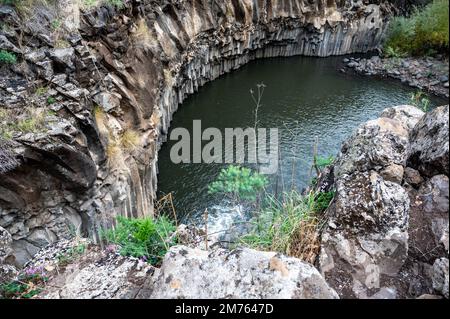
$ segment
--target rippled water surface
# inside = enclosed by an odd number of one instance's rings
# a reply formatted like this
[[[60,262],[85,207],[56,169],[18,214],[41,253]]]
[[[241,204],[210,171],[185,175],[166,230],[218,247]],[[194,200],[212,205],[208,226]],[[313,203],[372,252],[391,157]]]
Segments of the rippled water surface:
[[[347,75],[340,72],[342,57],[323,58],[294,57],[259,60],[254,61],[238,70],[202,87],[198,93],[188,98],[175,114],[171,129],[182,127],[192,130],[192,121],[198,119],[202,121],[202,128],[213,127],[219,128],[223,133],[225,128],[253,127],[255,106],[248,91],[262,81],[267,86],[263,98],[263,104],[259,111],[259,127],[280,128],[280,151],[282,160],[278,183],[290,187],[293,179],[296,187],[300,189],[309,184],[314,141],[318,138],[318,153],[323,156],[336,155],[342,142],[361,124],[367,120],[377,118],[382,110],[390,106],[408,103],[414,90],[397,82],[353,75]],[[177,212],[179,216],[191,219],[200,216],[205,209],[221,204],[218,200],[207,193],[207,185],[215,179],[223,165],[215,164],[173,164],[170,159],[170,147],[176,142],[170,141],[162,146],[159,157],[159,195],[173,192]],[[443,100],[432,98],[432,105],[443,104]],[[271,176],[272,185],[275,185],[275,176]],[[295,175],[291,173],[295,161]]]

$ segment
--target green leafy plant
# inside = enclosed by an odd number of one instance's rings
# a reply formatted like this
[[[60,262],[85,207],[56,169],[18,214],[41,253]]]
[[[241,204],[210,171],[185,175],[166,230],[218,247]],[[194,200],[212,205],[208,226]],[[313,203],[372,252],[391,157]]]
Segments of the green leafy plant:
[[[120,248],[120,252],[122,255],[135,257],[144,259],[153,265],[158,265],[170,247],[176,244],[177,240],[174,234],[176,227],[172,221],[167,216],[160,216],[156,218],[130,219],[119,216],[117,219],[117,224],[115,228],[111,230],[107,230],[103,232],[102,237],[109,243],[117,244]]]
[[[422,110],[422,111],[427,112],[429,109],[431,103],[430,101],[424,92],[420,91],[417,92],[412,94],[411,97],[411,104]]]
[[[58,264],[61,266],[65,266],[70,263],[78,257],[79,257],[84,254],[87,248],[88,247],[84,244],[80,244],[78,245],[73,247],[69,249],[65,252],[57,255]]]
[[[268,182],[267,178],[263,175],[253,171],[251,169],[238,166],[231,165],[226,168],[222,169],[217,179],[208,186],[208,193],[213,194],[222,193],[234,199],[251,200],[255,200],[259,192],[261,192],[267,184]]]
[[[387,46],[383,52],[386,57],[391,58],[400,58],[405,56],[405,55],[399,48],[395,47]]]
[[[56,103],[56,99],[53,97],[51,96],[47,98],[47,104],[50,105]]]
[[[33,297],[41,292],[41,289],[38,288],[34,289],[30,289],[30,285],[26,283],[23,283],[18,281],[14,281],[0,286],[1,295],[2,295],[7,299],[17,299],[19,298],[28,299]]]
[[[7,299],[27,299],[32,298],[38,294],[44,289],[42,288],[48,280],[48,278],[44,270],[40,267],[30,267],[20,274],[17,279],[7,283],[0,285],[0,296]]]
[[[385,49],[384,51],[393,53],[398,52],[414,55],[429,55],[438,52],[447,52],[449,47],[449,4],[448,0],[434,0],[426,6],[422,8],[415,8],[410,17],[398,17],[391,21],[388,32],[388,35],[384,45]]]
[[[55,20],[51,21],[51,26],[52,30],[56,31],[56,30],[60,29],[60,28],[62,24],[61,20],[57,19],[53,19]]]
[[[0,64],[13,64],[17,63],[17,58],[15,54],[7,51],[5,50],[0,50]]]

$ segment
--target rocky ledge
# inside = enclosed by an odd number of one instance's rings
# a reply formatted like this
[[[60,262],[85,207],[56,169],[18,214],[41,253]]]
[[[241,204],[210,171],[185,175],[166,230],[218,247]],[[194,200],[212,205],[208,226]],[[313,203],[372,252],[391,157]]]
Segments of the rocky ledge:
[[[322,236],[319,266],[327,281],[340,295],[349,298],[383,297],[388,298],[408,298],[436,292],[448,297],[448,267],[442,274],[443,264],[448,263],[449,243],[448,231],[449,221],[449,157],[448,106],[440,107],[426,114],[412,106],[398,106],[384,111],[379,118],[361,125],[349,140],[345,142],[335,164],[327,171],[319,188],[336,188],[336,195],[328,211],[328,225]]]
[[[0,31],[0,48],[16,55],[17,63],[0,66],[0,225],[10,234],[14,253],[7,259],[10,264],[22,266],[43,246],[74,235],[88,236],[97,242],[99,229],[111,226],[117,215],[139,217],[152,215],[156,192],[158,149],[165,138],[173,114],[184,99],[204,84],[257,58],[296,55],[324,56],[372,50],[378,46],[390,17],[396,9],[390,0],[367,1],[307,0],[265,1],[241,0],[212,1],[194,0],[128,0],[120,10],[111,5],[85,6],[74,0],[60,0],[45,5],[38,1],[32,9],[33,15],[19,14],[12,6],[0,5],[0,16],[3,26]]]
[[[113,247],[101,249],[93,244],[86,253],[52,276],[45,291],[37,298],[284,298],[448,298],[449,272],[449,106],[442,106],[426,114],[412,106],[403,105],[387,109],[376,119],[362,124],[344,144],[334,164],[325,169],[316,186],[323,191],[334,189],[337,194],[325,214],[327,223],[321,236],[320,256],[314,265],[273,252],[261,252],[241,247],[232,251],[216,248],[207,251],[193,245],[199,235],[180,225],[179,236],[182,246],[172,247],[165,257],[160,268],[153,268],[138,260],[119,256]],[[28,266],[54,270],[58,266],[55,262],[55,251],[68,249],[53,246],[42,251]],[[11,241],[2,229],[0,241],[0,261],[7,257]]]
[[[363,58],[344,58],[345,68],[341,70],[344,72],[351,70],[359,74],[370,76],[386,77],[400,80],[401,82],[417,89],[429,92],[435,95],[448,98],[449,96],[449,63],[448,58],[440,57],[439,58],[425,57],[389,58],[382,58],[377,55],[367,59]]]

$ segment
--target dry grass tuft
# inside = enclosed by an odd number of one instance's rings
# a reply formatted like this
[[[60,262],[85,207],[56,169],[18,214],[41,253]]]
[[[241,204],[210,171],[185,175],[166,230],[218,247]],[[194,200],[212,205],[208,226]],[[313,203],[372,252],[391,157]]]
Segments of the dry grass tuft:
[[[151,42],[151,34],[148,27],[146,21],[142,18],[137,21],[136,27],[136,31],[134,32],[132,37],[136,44],[141,45],[149,45]]]
[[[241,243],[255,249],[280,252],[284,254],[298,258],[306,262],[314,263],[319,252],[320,246],[320,236],[322,227],[324,223],[321,219],[322,213],[328,206],[332,198],[326,198],[326,203],[323,197],[323,193],[303,195],[294,190],[283,194],[279,199],[271,195],[267,197],[262,209],[258,212],[253,221],[253,230],[248,234],[241,238]]]
[[[130,129],[126,130],[125,131],[120,138],[120,144],[122,148],[123,149],[129,151],[133,151],[137,149],[139,147],[140,143],[140,137],[138,132]]]

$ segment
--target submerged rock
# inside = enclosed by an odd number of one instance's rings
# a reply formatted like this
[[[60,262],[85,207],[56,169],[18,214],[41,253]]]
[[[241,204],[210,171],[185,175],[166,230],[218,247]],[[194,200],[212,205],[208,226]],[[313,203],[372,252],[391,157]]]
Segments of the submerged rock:
[[[426,114],[412,106],[398,106],[384,110],[381,118],[362,124],[344,144],[333,168],[334,176],[335,198],[327,212],[329,222],[322,236],[320,259],[320,269],[328,283],[343,297],[369,298],[378,296],[403,297],[415,290],[419,293],[433,293],[427,289],[432,285],[424,282],[426,270],[437,256],[448,254],[448,177],[436,173],[445,173],[448,168],[448,116],[448,107],[442,107]],[[410,216],[414,226],[409,230]],[[396,293],[392,292],[391,287],[396,287]]]

